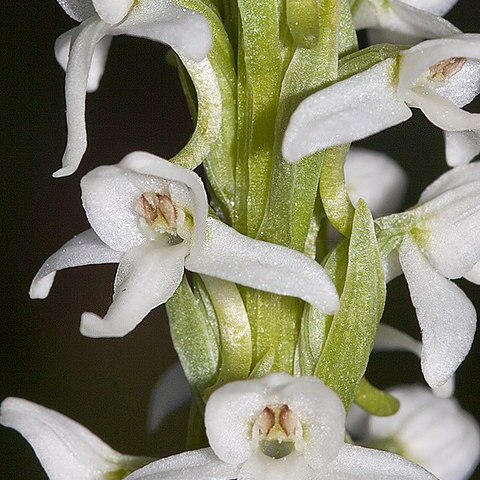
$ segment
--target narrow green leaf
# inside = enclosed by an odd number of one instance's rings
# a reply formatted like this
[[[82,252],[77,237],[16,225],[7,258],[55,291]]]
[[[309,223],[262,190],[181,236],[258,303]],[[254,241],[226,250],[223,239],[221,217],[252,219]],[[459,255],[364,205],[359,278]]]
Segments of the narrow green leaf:
[[[291,34],[295,42],[297,47],[306,48],[312,48],[318,43],[319,35],[318,8],[318,0],[287,0],[286,4],[287,8],[287,23]]]
[[[213,334],[204,310],[199,301],[194,295],[184,275],[182,282],[173,295],[166,304],[167,311],[173,343],[186,376],[194,391],[201,392],[215,380],[219,354],[217,342]]]
[[[321,355],[314,374],[321,379],[338,394],[347,409],[353,401],[358,385],[365,372],[373,345],[377,327],[383,311],[385,296],[385,285],[372,216],[364,201],[360,200],[355,213],[349,247],[348,262],[345,284],[340,301],[340,309],[334,317]]]
[[[354,208],[350,201],[345,183],[344,170],[345,159],[349,149],[349,145],[336,146],[325,151],[324,158],[321,169],[320,184],[320,194],[326,215],[334,227],[343,235],[347,237],[350,236],[354,214]]]
[[[208,388],[203,395],[205,401],[211,393],[224,384],[236,380],[248,378],[252,362],[252,343],[250,326],[243,302],[239,292],[235,284],[204,275],[201,276],[216,313],[218,324],[220,340],[220,358],[217,378],[214,385]]]
[[[261,359],[254,367],[250,374],[250,378],[259,378],[263,377],[267,375],[271,372],[274,363],[275,355],[275,349],[271,348]]]
[[[387,416],[394,415],[400,409],[400,402],[394,397],[370,384],[364,376],[360,381],[355,396],[355,402],[358,406],[372,415],[381,416]]]

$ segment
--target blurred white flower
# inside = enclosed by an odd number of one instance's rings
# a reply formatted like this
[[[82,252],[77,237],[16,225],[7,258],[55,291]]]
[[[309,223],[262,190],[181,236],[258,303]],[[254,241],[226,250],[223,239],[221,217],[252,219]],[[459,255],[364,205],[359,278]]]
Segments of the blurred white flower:
[[[480,93],[480,34],[463,34],[446,39],[428,40],[400,53],[397,57],[387,59],[361,73],[316,92],[300,103],[290,120],[283,142],[283,153],[286,161],[293,163],[316,151],[361,139],[407,120],[413,115],[409,107],[420,108],[429,120],[445,132],[447,163],[452,166],[467,163],[480,152],[480,114],[473,114],[460,109],[471,101]]]
[[[391,279],[403,272],[407,281],[422,333],[422,369],[427,383],[434,388],[442,385],[455,371],[470,350],[476,327],[476,314],[474,306],[460,288],[449,280],[463,277],[480,284],[478,265],[480,261],[480,237],[478,233],[480,225],[480,163],[473,163],[449,171],[440,177],[423,192],[417,205],[405,213],[377,219],[377,224],[381,229],[398,221],[405,221],[407,231],[402,230],[396,247],[391,253],[385,264],[387,279]],[[398,258],[400,262],[392,261],[392,257]]]
[[[351,202],[355,206],[360,198],[366,202],[374,218],[390,214],[399,209],[406,193],[408,179],[406,174],[399,164],[385,154],[365,149],[353,147],[349,152],[346,158],[344,168],[346,189]]]
[[[353,19],[356,29],[381,29],[387,44],[390,38],[397,39],[396,35],[400,34],[402,38],[407,40],[406,45],[416,43],[410,39],[441,38],[461,33],[461,31],[449,22],[441,17],[455,4],[457,0],[412,0],[354,0],[352,7]],[[403,42],[391,42],[401,44]]]
[[[122,478],[131,472],[149,463],[153,459],[120,454],[111,448],[91,432],[83,426],[59,413],[23,399],[15,398],[7,398],[1,404],[0,424],[13,428],[20,432],[31,445],[50,480],[102,480]]]
[[[388,417],[369,416],[360,442],[365,445],[394,449],[403,456],[421,465],[441,480],[467,480],[480,460],[480,429],[475,419],[462,408],[454,398],[440,398],[432,393],[428,388],[415,385],[393,387],[388,391],[400,401],[400,409],[395,415]]]
[[[30,292],[31,298],[45,298],[48,294],[58,270],[75,266],[103,263],[120,263],[116,278],[113,302],[104,318],[88,312],[82,315],[81,330],[84,335],[95,337],[122,336],[135,328],[152,309],[167,301],[174,293],[182,278],[184,269],[208,275],[273,293],[298,297],[327,313],[333,313],[338,309],[339,301],[335,287],[322,267],[307,255],[281,246],[253,239],[243,235],[216,219],[208,216],[207,196],[200,178],[193,172],[145,152],[135,152],[126,156],[118,165],[97,167],[81,180],[83,205],[92,228],[69,241],[46,261],[33,280]]]
[[[69,175],[76,171],[87,146],[87,138],[85,122],[85,99],[86,91],[95,91],[103,74],[111,37],[124,34],[136,37],[141,37],[168,44],[177,52],[186,65],[187,69],[196,71],[196,77],[208,77],[208,82],[196,78],[197,82],[208,84],[213,102],[219,94],[218,86],[210,65],[206,57],[212,45],[212,34],[208,23],[202,15],[180,6],[171,0],[58,0],[63,9],[73,18],[82,23],[58,38],[55,45],[55,51],[58,62],[66,69],[66,84],[65,88],[68,132],[67,145],[62,162],[63,167],[53,175],[57,177]]]
[[[284,374],[272,374],[262,379],[249,380],[230,383],[213,393],[207,403],[205,414],[206,429],[211,448],[183,454],[154,462],[130,475],[127,480],[134,480],[164,478],[170,480],[229,480],[233,478],[241,480],[257,480],[358,479],[378,480],[395,479],[435,479],[428,472],[398,456],[390,453],[351,445],[344,443],[345,427],[345,411],[338,397],[318,379],[311,377],[294,377]]]

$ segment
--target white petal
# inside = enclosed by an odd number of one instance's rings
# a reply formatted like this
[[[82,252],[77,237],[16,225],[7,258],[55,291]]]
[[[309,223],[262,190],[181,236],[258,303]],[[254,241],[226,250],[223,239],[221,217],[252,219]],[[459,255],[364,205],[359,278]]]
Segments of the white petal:
[[[300,298],[326,313],[333,313],[339,308],[339,301],[337,292],[330,279],[322,267],[312,259],[306,255],[288,248],[250,238],[240,234],[232,228],[213,218],[208,218],[206,240],[201,252],[197,254],[192,251],[185,261],[186,268],[197,273],[201,273],[258,289],[282,295],[294,296]]]
[[[461,363],[470,349],[474,337],[476,322],[476,313],[472,304],[463,292],[452,282],[443,277],[431,266],[411,238],[406,237],[400,248],[400,260],[409,288],[413,304],[415,308],[422,333],[422,370],[428,384],[433,387],[438,387],[447,381]]]
[[[243,465],[239,473],[238,480],[302,480],[314,478],[314,470],[307,464],[303,455],[292,452],[287,456],[280,459],[275,459],[267,456],[262,453],[258,453],[250,457]]]
[[[480,162],[470,164],[451,169],[442,175],[424,190],[421,195],[417,205],[421,205],[424,204],[445,192],[456,188],[471,182],[480,182]]]
[[[145,467],[130,474],[125,480],[220,480],[230,480],[237,477],[238,468],[226,464],[217,458],[210,448],[206,448],[198,450],[186,452],[153,462]]]
[[[317,379],[312,377],[294,377],[284,374],[272,374],[261,379],[232,382],[215,391],[208,400],[205,412],[205,422],[208,438],[213,450],[218,457],[227,463],[238,465],[247,460],[251,455],[251,426],[266,406],[286,404],[299,417],[308,439],[303,455],[309,466],[315,469],[330,462],[336,455],[343,442],[345,415],[344,408],[336,394]]]
[[[451,10],[458,0],[401,0],[405,3],[414,7],[440,16],[444,16],[447,12]]]
[[[475,284],[480,285],[480,262],[478,262],[471,270],[464,275],[464,278]]]
[[[449,166],[454,167],[465,164],[469,162],[480,153],[480,130],[475,130],[471,131],[464,131],[454,132],[444,131],[445,140],[446,158]]]
[[[400,97],[404,97],[406,93],[417,80],[421,76],[428,71],[429,67],[443,60],[455,57],[463,57],[473,59],[480,59],[480,34],[461,34],[449,38],[428,40],[400,53],[400,59],[399,81],[398,90]],[[465,82],[464,88],[470,88],[467,81]]]
[[[207,57],[212,45],[212,34],[207,20],[201,15],[191,10],[177,5],[172,0],[142,0],[141,2],[137,2],[123,22],[115,27],[115,35],[124,33],[133,36],[145,38],[164,43],[179,51],[192,60],[199,61]]]
[[[419,358],[421,358],[422,350],[422,343],[416,340],[405,333],[395,328],[385,324],[379,324],[376,337],[375,339],[374,350],[379,351],[404,351],[411,352]],[[438,388],[433,389],[435,395],[443,398],[447,398],[453,395],[455,388],[454,375]]]
[[[381,28],[389,31],[426,38],[439,38],[446,37],[460,33],[460,30],[446,20],[427,11],[413,7],[405,2],[398,0],[389,0],[387,5],[385,6],[384,2],[364,0],[354,14],[354,21],[356,29],[369,28]]]
[[[456,400],[452,398],[448,399],[438,398],[428,389],[414,385],[403,385],[389,389],[390,393],[400,400],[400,410],[394,415],[390,417],[370,417],[368,431],[370,440],[394,437],[396,441],[400,443],[404,450],[404,456],[411,458],[442,480],[466,480],[480,459],[480,432],[477,422],[459,406]]]
[[[105,474],[135,465],[139,467],[147,462],[145,458],[126,456],[115,451],[87,429],[76,422],[54,411],[28,401],[17,398],[8,398],[2,402],[1,409],[0,424],[18,430],[32,446],[50,480],[102,480]]]
[[[398,255],[398,250],[394,250],[387,255],[387,256],[382,258],[382,267],[384,272],[385,282],[388,283],[392,280],[403,273],[399,262]]]
[[[396,211],[400,206],[405,195],[408,181],[406,173],[393,159],[382,153],[359,148],[352,148],[347,155],[344,168],[345,172],[345,181],[349,197],[355,207],[360,197],[366,202],[374,218],[387,215]]]
[[[367,36],[368,44],[371,45],[386,43],[400,45],[414,45],[420,42],[424,38],[415,36],[392,32],[382,29],[370,28],[367,32]]]
[[[191,399],[191,389],[180,363],[176,362],[162,374],[156,383],[150,396],[148,411],[147,427],[150,432],[157,430],[161,425],[165,418]]]
[[[147,175],[154,176],[178,182],[185,185],[191,193],[192,199],[190,203],[183,205],[191,211],[195,221],[193,237],[191,243],[191,251],[194,252],[201,248],[205,240],[206,219],[208,212],[208,200],[203,183],[199,176],[194,172],[188,169],[181,167],[161,158],[145,152],[133,152],[126,156],[118,165],[125,167],[133,171]]]
[[[444,130],[451,131],[480,130],[480,114],[473,114],[467,111],[461,109],[451,101],[437,93],[435,90],[424,87],[416,87],[406,92],[404,99],[409,106],[420,108],[429,121],[438,127]]]
[[[94,17],[82,23],[71,47],[66,71],[65,88],[68,133],[66,149],[62,161],[63,168],[54,173],[54,177],[59,177],[69,175],[76,171],[87,146],[87,139],[85,123],[85,98],[90,68],[96,46],[108,32],[108,25]]]
[[[80,330],[83,335],[91,337],[117,337],[124,336],[135,328],[151,310],[167,301],[173,294],[181,281],[183,274],[186,248],[183,244],[164,248],[153,242],[147,242],[146,244],[130,249],[122,259],[117,272],[113,301],[107,313],[103,319],[95,314],[88,312],[82,315]]]
[[[79,266],[106,263],[118,263],[122,257],[122,253],[113,250],[102,242],[98,237],[93,230],[87,230],[71,239],[45,261],[33,280],[29,292],[31,298],[37,298],[42,299],[47,297],[54,280],[55,275],[58,270]]]
[[[425,237],[421,239],[423,252],[431,263],[440,273],[448,278],[459,278],[471,269],[480,259],[480,237],[477,232],[480,224],[480,204],[478,200],[480,196],[480,182],[474,181],[451,189],[415,209],[419,216],[419,226]]]
[[[87,92],[92,92],[97,90],[105,69],[105,65],[112,38],[110,35],[101,39],[95,47],[88,75],[87,88]],[[55,52],[56,60],[65,71],[67,68],[72,37],[73,39],[81,27],[77,27],[66,32],[59,37],[57,39],[55,43]]]
[[[134,3],[134,0],[92,0],[96,11],[100,18],[105,22],[111,25],[115,24],[121,21],[127,14],[131,8]]]
[[[322,470],[315,478],[319,480],[432,480],[437,480],[434,476],[422,468],[408,461],[402,457],[391,453],[352,445],[344,444],[336,460],[329,465],[324,473]]]
[[[299,161],[302,157],[329,147],[361,139],[407,120],[412,115],[410,110],[397,96],[393,81],[395,60],[387,59],[366,71],[316,92],[300,103],[290,119],[283,142],[283,154],[286,161],[292,163]]]
[[[63,9],[70,17],[79,22],[83,21],[92,16],[96,13],[93,5],[92,0],[57,0],[60,5]]]

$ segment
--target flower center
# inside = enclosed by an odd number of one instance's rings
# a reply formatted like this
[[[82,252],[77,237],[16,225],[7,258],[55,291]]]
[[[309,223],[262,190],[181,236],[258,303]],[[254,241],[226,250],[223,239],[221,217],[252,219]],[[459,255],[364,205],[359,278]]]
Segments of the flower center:
[[[254,449],[258,449],[267,456],[275,459],[284,457],[295,451],[299,451],[303,449],[303,431],[301,423],[299,419],[291,410],[287,404],[275,405],[265,407],[254,423],[252,429],[252,442]]]
[[[191,236],[191,231],[193,227],[193,220],[190,214],[177,206],[168,195],[154,192],[145,192],[137,199],[136,210],[142,219],[146,232],[152,240],[157,238],[159,234],[167,234],[169,243],[179,243],[183,240],[189,240]]]
[[[430,67],[427,75],[428,79],[434,81],[439,82],[443,82],[447,80],[453,76],[461,70],[465,63],[466,63],[467,59],[463,57],[454,57],[447,59],[443,60],[436,64]]]

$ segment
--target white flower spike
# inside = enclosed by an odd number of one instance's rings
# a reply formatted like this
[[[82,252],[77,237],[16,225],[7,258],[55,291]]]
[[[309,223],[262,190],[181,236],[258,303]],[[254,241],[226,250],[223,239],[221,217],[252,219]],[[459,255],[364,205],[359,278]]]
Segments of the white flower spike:
[[[63,167],[54,174],[55,177],[70,175],[76,171],[87,146],[87,138],[85,122],[85,92],[96,90],[103,73],[110,43],[111,37],[124,34],[148,39],[167,44],[175,50],[194,79],[197,88],[208,89],[213,99],[218,93],[218,87],[209,62],[206,57],[212,45],[212,34],[208,23],[202,15],[177,5],[171,0],[69,0],[58,0],[63,9],[74,19],[82,22],[79,26],[67,32],[58,38],[55,45],[55,52],[58,61],[66,71],[66,84],[65,88],[68,132],[67,145],[62,161]]]
[[[475,273],[480,262],[480,239],[478,232],[480,221],[480,163],[473,163],[449,171],[440,177],[423,192],[417,205],[405,213],[376,220],[380,228],[403,217],[407,231],[402,234],[398,249],[391,252],[389,257],[398,255],[397,267],[386,273],[390,279],[404,272],[422,332],[422,370],[428,384],[432,387],[438,387],[446,382],[461,363],[470,349],[476,328],[476,314],[474,306],[458,286],[449,280],[464,276],[475,282],[479,280]],[[387,262],[391,268],[396,262]]]
[[[386,31],[390,34],[399,34],[425,39],[448,37],[462,32],[441,16],[449,10],[457,0],[437,0],[432,10],[428,8],[432,2],[423,0],[355,0],[352,6],[353,19],[355,27],[359,30],[367,28],[381,29]]]
[[[23,399],[15,398],[6,398],[1,405],[0,424],[15,429],[20,432],[31,445],[50,480],[101,480],[122,478],[129,473],[149,463],[151,459],[120,454],[111,448],[91,432],[76,422],[59,413]]]
[[[366,202],[374,218],[386,215],[398,211],[405,196],[408,180],[406,173],[393,159],[382,153],[360,148],[351,148],[346,158],[344,168],[346,189],[352,203],[355,207],[361,197]]]
[[[207,403],[205,414],[206,431],[211,448],[183,454],[154,462],[130,475],[127,480],[159,479],[178,480],[229,480],[233,478],[240,480],[323,480],[341,479],[346,480],[415,480],[434,480],[433,476],[421,468],[396,455],[386,452],[345,444],[345,411],[338,397],[318,379],[311,377],[292,377],[286,374],[272,374],[264,378],[230,383],[213,393]]]
[[[444,399],[435,395],[427,388],[415,385],[393,387],[388,391],[400,401],[400,409],[395,415],[388,417],[369,416],[364,437],[362,443],[369,445],[391,445],[401,452],[403,456],[414,461],[434,474],[440,480],[468,480],[480,459],[480,429],[474,418],[461,408],[454,398]]]
[[[361,73],[314,93],[302,102],[291,117],[283,142],[283,154],[286,161],[292,163],[298,162],[302,158],[319,150],[361,139],[407,120],[412,116],[411,107],[420,108],[429,120],[445,132],[447,164],[454,166],[467,163],[480,152],[480,114],[473,114],[460,109],[472,101],[480,91],[480,34],[463,34],[446,39],[428,40],[400,53],[397,58],[389,58]]]
[[[334,313],[339,307],[338,294],[330,279],[321,266],[309,257],[297,251],[244,236],[215,218],[209,217],[206,193],[200,178],[193,172],[145,152],[135,152],[126,156],[118,165],[99,167],[84,176],[81,183],[83,205],[92,228],[72,239],[46,261],[32,282],[30,293],[32,298],[45,298],[49,293],[56,271],[74,266],[113,262],[120,264],[115,281],[115,292],[112,305],[103,319],[92,313],[82,314],[81,330],[84,335],[95,337],[122,336],[133,330],[152,309],[167,301],[174,293],[182,278],[184,269],[208,275],[273,293],[299,297],[327,313]]]

